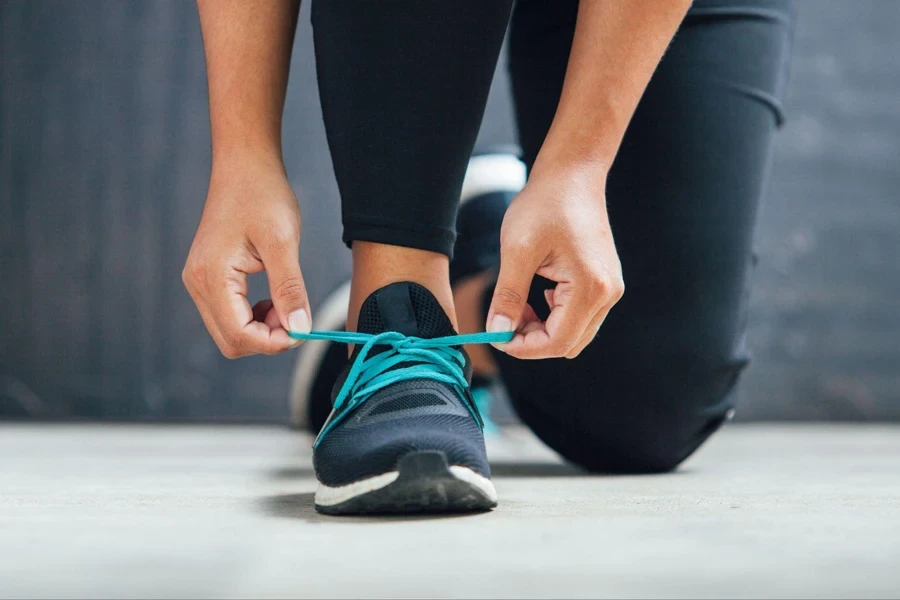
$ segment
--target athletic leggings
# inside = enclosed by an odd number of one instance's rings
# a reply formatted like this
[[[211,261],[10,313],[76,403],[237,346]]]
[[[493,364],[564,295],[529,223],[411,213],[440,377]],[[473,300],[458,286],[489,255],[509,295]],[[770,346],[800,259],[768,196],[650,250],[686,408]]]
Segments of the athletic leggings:
[[[607,203],[627,289],[592,343],[575,360],[520,361],[496,352],[503,381],[517,414],[543,441],[567,459],[595,472],[659,472],[674,469],[731,415],[738,376],[748,361],[745,337],[756,213],[765,187],[773,137],[782,119],[781,104],[793,29],[793,8],[789,0],[696,1],[657,69],[627,131],[608,178]],[[498,55],[509,24],[509,66],[519,139],[525,163],[532,166],[558,105],[576,20],[577,0],[479,0],[390,0],[314,0],[312,11],[319,88],[328,141],[341,196],[345,243],[362,240],[442,252],[452,257],[458,200],[465,170],[477,136]],[[542,318],[548,314],[542,291],[551,284],[536,277],[529,301]]]

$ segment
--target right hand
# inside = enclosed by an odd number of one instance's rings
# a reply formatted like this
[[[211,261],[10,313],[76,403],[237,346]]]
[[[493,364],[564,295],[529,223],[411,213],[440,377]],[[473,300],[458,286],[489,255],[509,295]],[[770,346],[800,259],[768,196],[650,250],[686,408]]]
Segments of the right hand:
[[[526,186],[511,203],[505,214],[500,233],[501,251],[500,271],[489,312],[488,331],[517,331],[510,343],[496,345],[498,349],[512,356],[524,359],[575,358],[593,341],[606,317],[625,292],[622,271],[607,214],[605,196],[606,174],[593,163],[541,170],[537,161]],[[542,322],[527,301],[535,274],[557,283],[554,289],[545,291],[545,299],[551,311],[546,321]]]
[[[299,265],[299,249],[301,218],[298,205],[280,161],[243,158],[228,166],[214,166],[204,211],[181,277],[216,345],[227,358],[236,358],[254,354],[276,354],[300,344],[288,335],[288,331],[307,332],[311,329],[311,315],[306,289]],[[263,271],[267,273],[271,298],[258,302],[251,308],[247,298],[247,275]]]

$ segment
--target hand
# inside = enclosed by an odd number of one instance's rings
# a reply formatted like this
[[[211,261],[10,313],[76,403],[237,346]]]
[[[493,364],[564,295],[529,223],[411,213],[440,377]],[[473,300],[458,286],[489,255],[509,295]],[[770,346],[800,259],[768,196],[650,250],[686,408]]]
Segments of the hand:
[[[549,174],[533,173],[527,185],[513,201],[507,211],[501,229],[501,261],[499,277],[488,316],[487,331],[517,331],[512,341],[496,347],[514,357],[528,359],[559,357],[574,358],[593,340],[611,308],[623,296],[624,288],[620,262],[615,247],[605,208],[605,180],[590,169],[576,169]],[[534,274],[557,282],[555,289],[544,293],[552,312],[546,322],[541,322],[527,300]]]
[[[309,302],[299,263],[299,247],[301,219],[297,202],[280,162],[249,159],[224,167],[214,167],[204,211],[182,275],[184,284],[198,308],[206,326],[222,353],[230,359],[255,354],[277,354],[299,344],[288,336],[287,330],[307,332],[311,329]],[[267,271],[271,298],[259,302],[251,308],[247,298],[247,274]]]

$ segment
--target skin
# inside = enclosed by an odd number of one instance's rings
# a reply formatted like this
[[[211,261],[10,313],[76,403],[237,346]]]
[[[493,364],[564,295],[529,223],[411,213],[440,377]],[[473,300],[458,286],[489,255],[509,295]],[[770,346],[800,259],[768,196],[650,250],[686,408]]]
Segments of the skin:
[[[211,178],[204,211],[183,272],[183,281],[218,347],[226,357],[235,358],[253,354],[275,354],[297,345],[286,330],[309,331],[311,313],[298,258],[301,223],[299,208],[284,169],[281,148],[282,115],[299,0],[229,2],[202,0],[198,3],[207,62],[213,153]],[[247,275],[266,270],[271,296],[251,307],[247,299]]]
[[[392,283],[406,281],[414,281],[424,286],[432,292],[448,316],[455,329],[459,329],[454,300],[449,281],[449,258],[442,254],[416,249],[393,246],[368,242],[354,242],[352,248],[353,268],[347,325],[349,330],[355,330],[360,309],[366,298],[374,291]]]
[[[690,4],[689,0],[583,0],[580,4],[574,40],[558,110],[526,186],[509,207],[501,231],[501,268],[487,323],[487,331],[517,331],[512,342],[497,347],[513,356],[530,359],[577,356],[596,334],[609,311],[624,293],[623,277],[607,215],[605,197],[606,178],[629,121],[650,78]],[[213,167],[205,209],[182,278],[222,354],[232,358],[258,353],[275,354],[295,345],[286,330],[309,331],[311,312],[299,264],[300,214],[283,167],[280,131],[291,49],[299,5],[296,0],[230,2],[198,0],[207,63],[213,145]],[[354,264],[348,327],[353,329],[360,304],[370,292],[394,281],[413,280],[428,287],[457,324],[446,257],[435,253],[365,242],[353,243]],[[541,322],[525,300],[535,273],[559,283],[546,297],[552,310],[546,322]],[[246,274],[266,270],[272,297],[251,308],[247,299]]]

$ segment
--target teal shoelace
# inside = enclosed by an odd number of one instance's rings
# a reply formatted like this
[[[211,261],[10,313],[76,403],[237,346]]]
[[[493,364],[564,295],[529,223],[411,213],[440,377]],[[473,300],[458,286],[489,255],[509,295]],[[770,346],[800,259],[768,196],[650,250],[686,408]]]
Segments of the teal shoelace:
[[[407,336],[397,332],[387,332],[375,334],[335,331],[313,331],[309,333],[288,332],[292,338],[300,340],[321,340],[339,343],[361,345],[360,350],[334,402],[334,411],[316,440],[315,445],[348,414],[379,390],[396,383],[416,379],[426,379],[441,382],[452,386],[462,398],[466,397],[467,383],[464,372],[465,360],[461,351],[454,347],[466,344],[489,344],[510,342],[514,333],[483,333],[455,335],[429,339]],[[468,400],[465,404],[481,428],[484,424],[478,411]],[[371,350],[376,346],[389,346],[389,350],[370,356]],[[412,363],[407,366],[395,368],[402,363]]]

